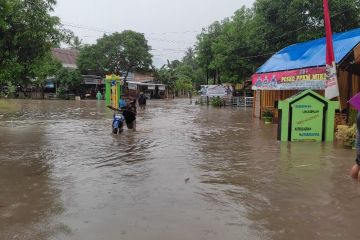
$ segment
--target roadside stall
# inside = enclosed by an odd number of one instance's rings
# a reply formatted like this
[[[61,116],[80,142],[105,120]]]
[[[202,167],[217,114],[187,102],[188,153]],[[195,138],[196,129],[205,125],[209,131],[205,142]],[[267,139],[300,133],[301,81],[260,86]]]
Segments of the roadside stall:
[[[161,84],[150,82],[143,82],[127,81],[127,86],[129,93],[129,95],[132,95],[139,96],[140,92],[143,92],[147,98],[147,99],[156,98],[160,98],[162,99],[166,97],[166,86],[165,84]]]

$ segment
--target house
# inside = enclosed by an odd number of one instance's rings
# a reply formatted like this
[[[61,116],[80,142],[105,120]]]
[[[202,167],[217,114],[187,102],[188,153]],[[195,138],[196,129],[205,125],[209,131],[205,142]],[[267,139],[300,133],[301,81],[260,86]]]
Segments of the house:
[[[71,49],[53,48],[51,51],[53,58],[61,63],[63,67],[69,69],[73,69],[73,70],[78,68],[76,62],[76,60],[79,55],[79,51],[75,49]],[[49,76],[46,80],[44,88],[44,98],[53,98],[57,88],[56,80],[54,76]]]
[[[75,49],[66,49],[58,48],[54,48],[50,51],[52,52],[52,56],[61,63],[64,68],[72,69],[76,69],[78,68],[76,62],[77,59],[79,55],[79,50]]]
[[[321,38],[314,40],[292,45],[285,48],[276,53],[265,63],[260,67],[252,77],[252,88],[255,92],[253,111],[255,117],[261,117],[262,112],[266,110],[271,109],[274,113],[276,121],[277,115],[277,101],[285,99],[301,91],[308,89],[314,90],[324,96],[326,73],[325,65],[326,53],[326,42],[325,38]],[[360,90],[360,27],[346,32],[338,33],[333,35],[334,50],[337,69],[340,95],[341,111],[337,116],[339,121],[346,120],[349,116],[351,109],[347,101]]]

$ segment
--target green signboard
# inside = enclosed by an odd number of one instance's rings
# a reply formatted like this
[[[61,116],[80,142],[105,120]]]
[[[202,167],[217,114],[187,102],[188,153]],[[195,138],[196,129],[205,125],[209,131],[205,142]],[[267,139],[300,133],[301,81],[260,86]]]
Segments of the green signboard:
[[[322,141],[323,137],[324,116],[324,112],[325,104],[317,99],[310,95],[308,95],[303,98],[293,103],[290,107],[292,112],[291,117],[291,141]]]
[[[339,101],[331,101],[311,90],[305,90],[305,91],[279,102],[278,106],[279,112],[279,120],[278,139],[282,141],[333,141],[334,137],[335,110],[339,108]]]

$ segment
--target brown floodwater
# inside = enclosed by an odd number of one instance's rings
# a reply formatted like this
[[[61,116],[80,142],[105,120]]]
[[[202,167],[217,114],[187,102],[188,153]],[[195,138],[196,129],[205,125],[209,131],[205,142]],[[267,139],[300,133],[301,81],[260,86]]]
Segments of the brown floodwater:
[[[349,178],[348,174],[355,156],[355,152],[332,144],[312,143],[281,143],[276,140],[276,125],[265,125],[252,117],[252,109],[227,108],[217,109],[211,107],[190,105],[187,99],[176,100],[150,101],[147,109],[138,111],[137,132],[127,130],[117,136],[111,134],[112,114],[105,107],[103,102],[89,101],[11,101],[20,107],[21,111],[10,114],[0,114],[0,239],[43,240],[101,240],[170,240],[299,239],[360,239],[360,233],[358,225],[360,200],[360,183]]]

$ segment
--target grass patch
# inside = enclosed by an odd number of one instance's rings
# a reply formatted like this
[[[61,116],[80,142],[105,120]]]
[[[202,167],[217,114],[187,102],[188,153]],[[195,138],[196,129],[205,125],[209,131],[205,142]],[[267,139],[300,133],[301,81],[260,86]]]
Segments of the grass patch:
[[[0,99],[0,113],[10,113],[19,111],[19,106],[15,104],[5,100]]]

